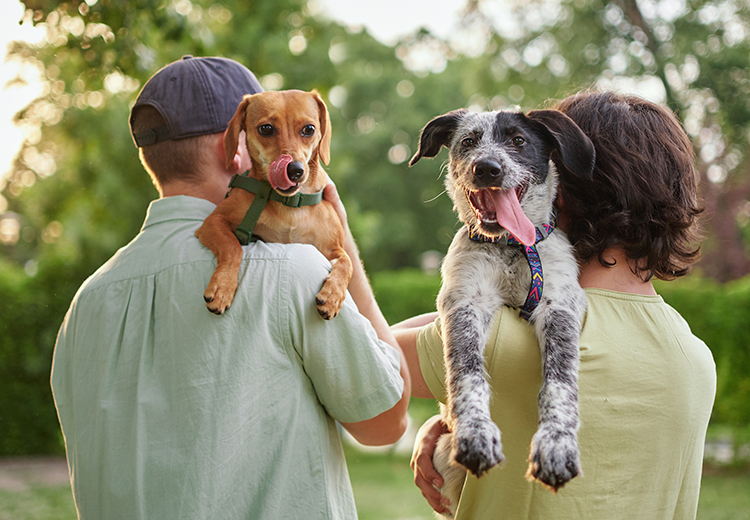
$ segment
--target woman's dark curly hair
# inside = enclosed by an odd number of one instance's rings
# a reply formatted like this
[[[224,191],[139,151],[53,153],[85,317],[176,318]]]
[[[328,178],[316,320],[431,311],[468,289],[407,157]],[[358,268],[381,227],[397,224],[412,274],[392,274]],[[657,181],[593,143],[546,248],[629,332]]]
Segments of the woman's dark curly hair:
[[[698,215],[703,211],[697,190],[697,177],[692,144],[675,115],[670,111],[641,98],[607,92],[587,92],[567,97],[554,107],[570,117],[594,143],[596,159],[592,180],[583,182],[572,175],[560,175],[560,189],[565,213],[570,222],[569,237],[575,249],[579,262],[587,262],[597,258],[602,265],[613,265],[605,259],[604,250],[614,246],[621,247],[629,259],[635,260],[635,272],[645,280],[654,277],[669,280],[686,274],[700,257],[699,234],[697,224]]]

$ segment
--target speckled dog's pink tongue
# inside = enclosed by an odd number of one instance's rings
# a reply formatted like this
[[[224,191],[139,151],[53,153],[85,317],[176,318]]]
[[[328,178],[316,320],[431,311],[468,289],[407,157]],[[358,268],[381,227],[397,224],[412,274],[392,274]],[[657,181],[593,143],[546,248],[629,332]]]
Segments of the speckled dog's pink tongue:
[[[273,188],[279,190],[286,190],[296,185],[289,178],[287,172],[287,167],[292,161],[292,157],[284,154],[279,156],[270,166],[269,176],[270,178],[270,182]]]
[[[534,225],[524,213],[517,196],[516,190],[512,189],[505,189],[501,190],[491,190],[492,198],[495,204],[496,216],[498,224],[508,231],[524,245],[534,245],[536,238],[536,230]]]

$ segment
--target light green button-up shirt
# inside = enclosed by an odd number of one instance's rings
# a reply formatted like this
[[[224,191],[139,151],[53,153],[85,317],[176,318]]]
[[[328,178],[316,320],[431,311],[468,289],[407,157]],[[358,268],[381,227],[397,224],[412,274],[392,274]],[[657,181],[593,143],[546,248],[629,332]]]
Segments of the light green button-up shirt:
[[[257,243],[244,247],[239,288],[230,311],[219,317],[207,312],[202,295],[215,266],[215,258],[193,235],[215,206],[205,200],[181,196],[153,201],[141,233],[85,282],[73,301],[60,330],[53,363],[52,386],[65,441],[74,495],[81,519],[181,519],[352,519],[357,515],[335,421],[354,422],[368,419],[394,406],[403,390],[396,350],[381,341],[349,297],[338,317],[328,322],[318,317],[314,299],[331,265],[313,246]]]

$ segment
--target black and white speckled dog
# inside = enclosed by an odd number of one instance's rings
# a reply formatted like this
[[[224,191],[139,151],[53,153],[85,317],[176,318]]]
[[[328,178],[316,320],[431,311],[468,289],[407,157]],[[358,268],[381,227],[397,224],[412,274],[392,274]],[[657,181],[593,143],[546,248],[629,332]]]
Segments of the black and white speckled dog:
[[[591,178],[595,157],[592,143],[571,119],[556,110],[537,110],[526,114],[506,111],[475,113],[460,109],[432,119],[422,130],[418,151],[410,161],[411,166],[423,157],[435,157],[443,145],[449,149],[449,165],[445,183],[463,227],[454,238],[442,266],[443,283],[437,303],[442,325],[449,400],[442,413],[452,433],[441,438],[435,457],[436,468],[445,478],[442,494],[449,493],[451,472],[462,483],[466,469],[479,476],[504,460],[499,430],[489,413],[490,390],[484,376],[484,348],[493,316],[501,305],[521,308],[535,328],[542,349],[543,385],[539,394],[539,427],[532,440],[527,479],[537,479],[555,491],[581,472],[577,439],[579,336],[587,298],[577,282],[578,268],[565,233],[553,230],[555,218],[553,207],[559,175],[579,175],[582,179]],[[533,267],[533,253],[537,251],[544,272]],[[454,508],[458,497],[448,496]],[[543,288],[538,286],[539,278],[543,278]]]

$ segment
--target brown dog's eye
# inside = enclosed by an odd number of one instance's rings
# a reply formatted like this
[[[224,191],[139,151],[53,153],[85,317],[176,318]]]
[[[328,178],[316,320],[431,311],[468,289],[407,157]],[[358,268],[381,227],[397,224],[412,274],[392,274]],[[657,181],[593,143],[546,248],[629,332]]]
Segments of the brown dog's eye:
[[[313,125],[307,125],[302,128],[301,134],[306,137],[309,137],[315,134],[315,126]]]
[[[274,127],[270,124],[263,124],[258,127],[258,132],[261,136],[268,137],[272,136],[274,133]]]
[[[526,142],[526,141],[523,137],[519,136],[517,136],[513,138],[513,144],[516,146],[523,146]]]

